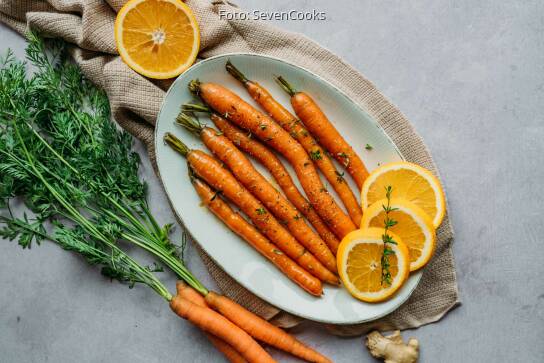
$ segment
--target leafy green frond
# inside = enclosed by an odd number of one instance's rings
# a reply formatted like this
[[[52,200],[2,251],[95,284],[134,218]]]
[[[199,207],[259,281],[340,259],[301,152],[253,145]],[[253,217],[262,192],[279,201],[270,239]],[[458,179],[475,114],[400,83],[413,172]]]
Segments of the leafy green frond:
[[[4,226],[2,233],[6,238],[17,239],[23,247],[29,247],[33,241],[38,242],[45,238],[51,239],[62,247],[85,256],[89,262],[102,265],[105,273],[126,282],[145,282],[164,296],[169,295],[151,273],[159,270],[155,267],[145,268],[140,266],[118,248],[120,241],[130,241],[152,253],[200,292],[207,291],[182,263],[178,247],[170,241],[171,225],[160,227],[150,212],[146,200],[147,185],[138,177],[140,158],[132,149],[134,139],[112,123],[109,104],[106,94],[96,87],[83,76],[77,66],[68,60],[64,43],[56,40],[44,41],[37,33],[28,33],[27,58],[38,70],[28,77],[24,63],[16,60],[10,51],[1,61],[0,79],[0,207],[8,208],[10,199],[19,198],[36,217],[35,219],[6,217],[0,221]],[[51,227],[55,234],[44,237],[41,233]]]
[[[34,242],[40,245],[40,242],[46,238],[46,232],[42,221],[38,219],[33,221],[30,221],[25,213],[22,218],[12,218],[0,217],[0,222],[4,223],[4,227],[0,229],[0,237],[11,241],[17,239],[20,246],[24,248],[30,248],[33,241]]]

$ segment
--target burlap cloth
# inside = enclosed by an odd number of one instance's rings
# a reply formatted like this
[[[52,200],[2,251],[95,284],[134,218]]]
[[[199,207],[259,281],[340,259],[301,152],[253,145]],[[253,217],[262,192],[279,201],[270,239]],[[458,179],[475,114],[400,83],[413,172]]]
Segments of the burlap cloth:
[[[52,36],[60,37],[75,45],[72,50],[75,59],[87,77],[105,89],[109,97],[114,117],[120,125],[146,144],[150,158],[154,163],[154,125],[165,91],[171,82],[151,81],[135,73],[125,65],[117,54],[113,30],[116,13],[125,0],[0,0],[0,20],[20,33],[25,33],[28,26]],[[362,75],[335,55],[302,35],[283,31],[260,22],[220,19],[218,10],[237,11],[235,7],[220,1],[190,0],[186,2],[195,13],[201,28],[201,49],[199,57],[204,58],[228,52],[251,52],[279,57],[304,67],[327,79],[345,92],[379,122],[407,160],[417,163],[437,173],[437,169],[428,150],[407,119]],[[326,326],[330,331],[339,335],[358,335],[374,328],[382,330],[412,328],[439,320],[444,314],[459,303],[452,248],[453,231],[448,216],[438,231],[438,246],[434,257],[425,270],[422,280],[410,299],[394,312],[376,321],[354,326]],[[255,312],[281,326],[288,327],[298,324],[301,319],[282,312],[251,294],[222,271],[203,251],[199,249],[202,258],[209,271],[223,292]]]

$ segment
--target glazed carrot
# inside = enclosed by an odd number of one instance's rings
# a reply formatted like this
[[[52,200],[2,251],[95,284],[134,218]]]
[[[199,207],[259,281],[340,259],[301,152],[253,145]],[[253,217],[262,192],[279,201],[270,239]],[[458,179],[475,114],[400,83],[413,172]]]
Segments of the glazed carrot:
[[[195,119],[182,112],[177,118],[177,123],[199,136],[211,152],[229,168],[238,181],[263,203],[268,210],[290,231],[292,235],[326,267],[333,272],[337,272],[336,260],[330,249],[314,230],[309,227],[293,205],[256,170],[248,158],[225,136],[213,129],[202,125]]]
[[[318,296],[322,295],[322,286],[321,281],[310,274],[282,252],[264,236],[253,226],[237,213],[233,211],[227,203],[203,181],[194,177],[192,179],[193,185],[204,204],[221,220],[234,232],[246,241],[260,253],[269,260],[289,278],[311,294]]]
[[[242,83],[252,98],[280,125],[296,140],[301,144],[308,153],[316,166],[320,170],[336,192],[344,205],[352,221],[359,227],[362,216],[362,211],[359,203],[351,189],[344,179],[343,174],[338,171],[334,164],[325,151],[299,121],[296,117],[271,96],[266,88],[255,82],[247,79],[230,61],[227,61],[226,66],[227,71]]]
[[[223,296],[210,291],[205,297],[206,303],[212,308],[216,310],[246,332],[256,339],[269,345],[275,347],[307,361],[312,362],[331,362],[329,359],[312,349],[308,347],[289,334],[265,320],[250,312],[235,302]]]
[[[232,363],[244,363],[248,361],[231,346],[222,340],[208,332],[205,332],[206,336],[219,351]],[[177,295],[199,306],[204,307],[209,309],[204,297],[198,292],[182,281],[179,281],[176,283]]]
[[[179,316],[189,321],[204,331],[212,334],[219,338],[234,348],[245,359],[250,362],[260,363],[261,362],[275,362],[269,354],[247,333],[242,329],[220,314],[209,308],[200,306],[176,294],[171,300],[170,305],[171,309]]]
[[[250,137],[244,132],[223,118],[213,113],[210,118],[223,134],[227,137],[240,149],[247,153],[263,165],[272,175],[287,197],[314,227],[323,240],[325,241],[335,256],[339,245],[339,241],[319,216],[294,183],[290,175],[282,163],[276,155],[265,146],[258,141]]]
[[[363,162],[334,126],[315,102],[309,95],[303,92],[298,92],[281,76],[276,78],[280,85],[291,97],[291,104],[296,114],[308,129],[337,161],[345,167],[356,183],[360,190],[365,180],[368,176],[368,172]]]
[[[302,146],[295,140],[283,128],[270,118],[254,108],[228,89],[219,85],[211,83],[201,83],[192,80],[189,87],[192,92],[199,95],[210,107],[229,120],[244,129],[248,130],[283,155],[292,165],[310,201],[317,212],[339,238],[356,229],[355,225],[350,219],[340,208],[324,186],[310,158]],[[186,109],[196,111],[200,108],[195,105]]]
[[[174,135],[166,133],[164,139],[171,147],[187,159],[189,165],[195,173],[216,190],[220,190],[225,197],[234,203],[250,218],[257,228],[273,242],[283,252],[293,259],[301,266],[313,275],[322,280],[334,284],[338,284],[338,278],[326,268],[293,237],[266,209],[250,192],[241,185],[231,173],[222,166],[220,162],[211,156],[199,150],[191,150]]]

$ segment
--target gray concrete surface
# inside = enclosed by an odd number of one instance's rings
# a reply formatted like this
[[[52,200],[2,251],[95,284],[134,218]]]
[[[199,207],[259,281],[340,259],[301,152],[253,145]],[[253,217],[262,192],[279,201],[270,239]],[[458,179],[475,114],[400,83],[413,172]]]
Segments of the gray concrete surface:
[[[437,323],[403,333],[421,340],[421,362],[544,362],[544,298],[542,236],[544,161],[544,4],[540,1],[371,1],[349,0],[339,1],[237,0],[243,8],[260,10],[315,9],[326,11],[327,20],[319,22],[277,22],[285,28],[302,32],[338,54],[368,77],[409,117],[432,151],[444,179],[456,234],[454,246],[462,305]],[[24,252],[14,244],[2,241],[0,260],[0,362],[214,362],[222,359],[198,331],[172,317],[167,305],[151,292],[140,287],[130,290],[107,281],[76,257],[48,244]],[[294,330],[295,334],[338,362],[372,362],[360,338],[344,339],[331,336],[314,324],[308,323]],[[149,165],[145,163],[143,171],[151,186],[153,210],[162,222],[172,221],[173,217]],[[1,48],[13,47],[20,56],[24,45],[22,39],[4,27],[0,27]],[[188,249],[189,266],[209,285],[214,286],[193,248]]]

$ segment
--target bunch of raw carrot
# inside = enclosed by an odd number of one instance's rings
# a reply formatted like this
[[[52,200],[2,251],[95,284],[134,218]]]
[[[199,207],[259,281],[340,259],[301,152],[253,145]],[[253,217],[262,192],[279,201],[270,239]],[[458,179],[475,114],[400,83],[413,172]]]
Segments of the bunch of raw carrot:
[[[210,340],[233,362],[275,362],[258,341],[311,362],[331,362],[327,358],[302,343],[286,332],[242,307],[228,298],[207,289],[185,265],[177,247],[170,239],[171,225],[160,226],[149,209],[143,181],[138,176],[138,159],[131,149],[133,139],[112,123],[107,95],[90,83],[67,56],[66,44],[59,40],[44,41],[37,33],[28,33],[27,57],[36,72],[29,76],[27,64],[16,60],[11,51],[0,62],[0,212],[0,235],[2,239],[17,240],[24,249],[47,239],[66,250],[84,257],[88,263],[101,267],[102,274],[132,286],[137,283],[148,286],[168,302],[175,313],[209,334]],[[207,185],[195,178],[194,185],[213,210],[229,223],[249,227],[239,223],[227,204],[222,202]],[[162,270],[161,264],[167,266],[184,282],[177,283],[177,293],[174,297],[154,273]],[[126,245],[144,250],[160,261],[161,265],[145,266],[129,255]],[[9,203],[24,207],[20,217],[15,214]],[[296,269],[280,257],[276,258],[277,264]],[[251,233],[251,229],[239,231],[243,234]]]
[[[176,122],[199,137],[214,156],[199,150],[191,150],[180,140],[170,133],[165,134],[165,141],[187,159],[192,182],[204,204],[230,228],[269,260],[289,278],[312,295],[322,296],[322,282],[338,285],[336,254],[340,239],[359,226],[362,215],[361,208],[353,192],[344,178],[344,172],[339,172],[329,155],[338,161],[351,176],[360,189],[368,173],[362,161],[308,94],[296,91],[284,78],[278,77],[277,82],[290,96],[295,116],[273,98],[269,92],[257,83],[248,79],[228,60],[226,70],[241,83],[266,114],[256,109],[227,88],[214,83],[201,83],[197,80],[191,81],[188,88],[205,104],[184,104]],[[269,170],[284,194],[279,191],[262,175],[254,167],[244,152],[251,156]],[[283,156],[292,166],[308,199],[298,189],[283,164],[271,149]],[[339,206],[320,180],[318,168],[337,193],[347,213]],[[207,113],[218,130],[202,125],[193,115],[199,112]],[[227,200],[233,203],[251,220],[252,224],[231,209]]]
[[[204,331],[209,339],[217,349],[221,351],[229,361],[233,363],[254,362],[258,363],[265,362],[275,362],[271,357],[259,344],[256,340],[260,341],[282,350],[304,360],[311,362],[328,363],[329,359],[305,345],[284,331],[252,313],[225,296],[210,291],[203,295],[180,280],[177,284],[177,294],[171,299],[170,304],[173,311],[180,316],[190,321]]]

